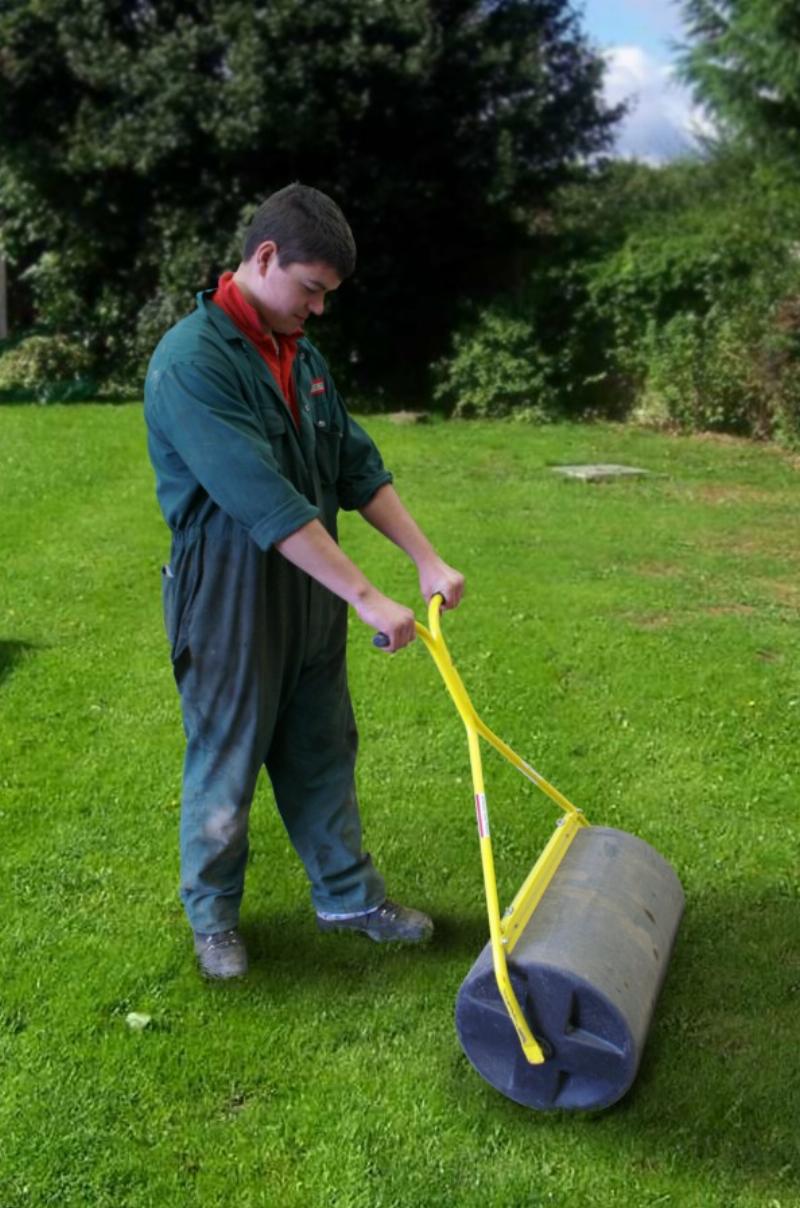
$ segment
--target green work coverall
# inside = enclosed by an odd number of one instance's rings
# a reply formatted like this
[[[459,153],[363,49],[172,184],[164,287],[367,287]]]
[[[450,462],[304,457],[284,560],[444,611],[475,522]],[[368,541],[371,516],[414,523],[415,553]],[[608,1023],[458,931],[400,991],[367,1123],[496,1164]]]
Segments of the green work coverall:
[[[293,370],[300,420],[299,432],[266,363],[208,293],[198,294],[196,310],[166,333],[152,356],[145,387],[145,415],[159,503],[172,534],[171,561],[162,570],[165,621],[186,736],[181,815],[181,895],[193,930],[213,933],[237,926],[248,850],[248,815],[260,767],[268,769],[280,815],[309,876],[313,904],[320,912],[348,914],[372,909],[385,899],[384,883],[361,845],[361,826],[354,784],[357,733],[345,675],[347,605],[280,555],[273,545],[316,517],[336,540],[337,510],[362,508],[390,477],[372,440],[347,413],[320,353],[302,337]]]

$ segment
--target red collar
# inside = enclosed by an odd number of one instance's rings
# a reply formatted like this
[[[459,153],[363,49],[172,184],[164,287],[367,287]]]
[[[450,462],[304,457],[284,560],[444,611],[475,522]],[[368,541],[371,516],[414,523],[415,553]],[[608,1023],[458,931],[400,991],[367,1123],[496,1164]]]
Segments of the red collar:
[[[303,335],[302,328],[288,335],[270,332],[264,329],[258,311],[247,301],[234,280],[234,273],[228,270],[219,277],[217,289],[213,296],[214,302],[224,310],[244,335],[260,349],[265,349],[274,356],[273,338],[293,354],[296,348],[297,340]]]
[[[293,375],[293,367],[297,352],[298,339],[303,333],[299,330],[288,335],[272,333],[262,327],[257,310],[248,303],[233,280],[233,273],[229,271],[222,274],[213,297],[214,302],[221,308],[249,341],[266,364],[292,414],[295,424],[299,428],[300,418]]]

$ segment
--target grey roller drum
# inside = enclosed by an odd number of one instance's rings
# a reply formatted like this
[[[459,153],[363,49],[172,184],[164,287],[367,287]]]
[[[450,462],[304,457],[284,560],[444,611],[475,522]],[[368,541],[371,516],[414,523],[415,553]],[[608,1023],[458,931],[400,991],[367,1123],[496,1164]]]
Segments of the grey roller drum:
[[[496,985],[490,943],[483,950],[461,986],[456,1003],[456,1024],[462,1047],[479,1074],[501,1093],[521,1104],[537,1109],[601,1109],[617,1101],[633,1083],[683,910],[684,894],[674,870],[660,854],[639,838],[616,829],[590,826],[578,831],[507,961],[512,985],[532,1031],[547,1056],[544,1064],[532,1065],[526,1059]]]

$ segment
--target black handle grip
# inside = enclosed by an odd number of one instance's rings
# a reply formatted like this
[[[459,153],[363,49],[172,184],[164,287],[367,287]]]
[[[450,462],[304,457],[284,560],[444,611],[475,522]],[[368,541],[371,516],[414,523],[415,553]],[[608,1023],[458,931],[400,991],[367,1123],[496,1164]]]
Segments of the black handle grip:
[[[390,638],[385,633],[379,632],[373,637],[372,642],[373,646],[380,648],[387,648],[390,644]]]

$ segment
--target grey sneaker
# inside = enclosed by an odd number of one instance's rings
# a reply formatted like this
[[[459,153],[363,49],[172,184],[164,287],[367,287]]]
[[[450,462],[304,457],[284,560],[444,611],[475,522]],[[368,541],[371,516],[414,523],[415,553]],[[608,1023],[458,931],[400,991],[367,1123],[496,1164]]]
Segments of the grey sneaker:
[[[217,933],[206,933],[194,932],[194,946],[201,970],[204,976],[211,979],[228,979],[244,976],[248,969],[247,954],[243,939],[236,928]]]
[[[317,925],[320,931],[354,931],[362,933],[377,942],[396,941],[410,943],[418,943],[429,939],[433,933],[433,923],[430,917],[416,909],[408,908],[386,899],[381,906],[367,913],[350,918],[323,918],[317,914]]]

